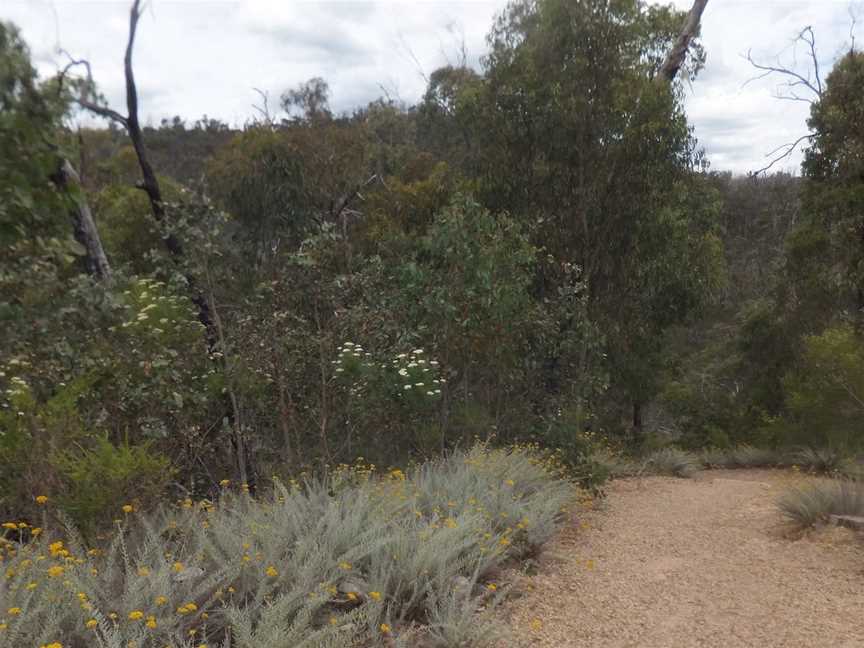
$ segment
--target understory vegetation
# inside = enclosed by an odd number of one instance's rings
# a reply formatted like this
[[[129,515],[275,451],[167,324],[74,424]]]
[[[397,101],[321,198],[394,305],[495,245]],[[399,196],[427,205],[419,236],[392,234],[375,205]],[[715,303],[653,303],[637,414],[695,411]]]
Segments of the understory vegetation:
[[[445,647],[492,645],[499,635],[487,616],[507,590],[499,580],[502,566],[534,555],[563,519],[576,494],[557,457],[531,448],[495,449],[477,446],[410,469],[381,471],[362,463],[339,466],[323,476],[273,483],[271,492],[253,499],[247,490],[224,479],[218,501],[186,499],[143,515],[131,504],[116,501],[114,528],[87,542],[67,521],[61,537],[55,517],[60,512],[49,498],[40,499],[41,525],[5,523],[0,548],[5,577],[0,590],[0,646],[45,645],[62,638],[63,648],[150,646],[236,646],[240,648],[339,647],[377,645]]]

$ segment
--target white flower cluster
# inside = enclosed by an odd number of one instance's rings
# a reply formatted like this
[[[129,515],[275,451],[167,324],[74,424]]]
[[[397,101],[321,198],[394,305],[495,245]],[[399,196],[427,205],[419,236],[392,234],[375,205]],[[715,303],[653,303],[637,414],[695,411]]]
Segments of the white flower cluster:
[[[340,374],[348,370],[359,368],[365,358],[367,359],[371,358],[371,353],[365,352],[361,346],[349,341],[342,344],[339,350],[339,354],[337,359],[332,361],[335,366],[335,372]]]
[[[392,363],[401,379],[402,391],[422,394],[429,397],[435,397],[441,395],[441,386],[447,381],[439,375],[440,369],[438,361],[426,358],[424,349],[416,349],[408,353],[401,353],[396,356]]]
[[[137,279],[135,290],[126,290],[122,293],[127,299],[126,309],[133,312],[130,319],[121,324],[122,328],[141,326],[153,333],[160,334],[177,325],[182,317],[183,308],[178,297],[159,293],[164,291],[166,283],[147,278]],[[158,309],[158,314],[153,314],[158,321],[158,327],[151,320],[151,311]],[[111,326],[108,330],[115,331],[116,327]],[[189,316],[195,316],[191,311]]]

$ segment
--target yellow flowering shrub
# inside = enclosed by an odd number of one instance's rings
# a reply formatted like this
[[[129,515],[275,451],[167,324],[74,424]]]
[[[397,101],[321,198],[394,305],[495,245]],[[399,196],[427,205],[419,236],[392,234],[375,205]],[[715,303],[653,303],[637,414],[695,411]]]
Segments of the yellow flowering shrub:
[[[534,551],[548,538],[575,491],[542,456],[524,448],[496,449],[480,446],[415,468],[380,470],[363,462],[293,483],[275,482],[271,493],[254,498],[241,488],[223,486],[218,501],[197,502],[184,500],[149,515],[122,515],[123,502],[117,502],[118,520],[90,547],[69,524],[62,531],[43,523],[40,535],[25,534],[16,519],[0,532],[0,648],[51,645],[59,640],[65,648],[152,648],[221,645],[227,631],[238,648],[299,645],[322,646],[378,645],[383,634],[410,646],[410,629],[426,623],[428,634],[474,647],[495,633],[475,613],[480,599],[490,610],[508,588],[490,578],[502,563]],[[477,636],[475,644],[462,641]]]

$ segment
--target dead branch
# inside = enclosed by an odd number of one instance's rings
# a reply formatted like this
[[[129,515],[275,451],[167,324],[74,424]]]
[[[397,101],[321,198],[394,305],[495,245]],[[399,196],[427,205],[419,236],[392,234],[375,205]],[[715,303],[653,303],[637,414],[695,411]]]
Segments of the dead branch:
[[[814,138],[818,134],[812,133],[800,137],[793,142],[781,145],[766,155],[767,158],[772,158],[767,165],[755,171],[749,173],[750,177],[755,178],[771,169],[776,164],[790,156],[801,142]],[[771,157],[776,155],[776,157]]]
[[[708,0],[695,0],[681,31],[660,68],[657,78],[671,83],[684,63],[689,46],[692,41],[698,34],[702,15],[707,5]]]
[[[374,174],[365,181],[360,183],[354,188],[343,196],[331,209],[331,217],[333,221],[338,220],[341,215],[350,205],[353,200],[358,197],[362,197],[361,190],[373,183],[378,178],[377,174]]]
[[[261,97],[261,105],[252,104],[252,108],[256,111],[261,114],[264,122],[267,126],[272,126],[273,121],[269,106],[269,94],[268,92],[255,87],[251,89]]]
[[[745,60],[762,73],[746,81],[744,85],[774,75],[779,75],[787,80],[779,84],[774,98],[786,100],[801,101],[812,103],[821,99],[823,94],[823,86],[816,49],[815,34],[810,26],[801,30],[792,43],[803,42],[807,47],[807,55],[811,62],[813,78],[808,70],[807,77],[797,71],[782,64],[778,57],[775,66],[757,62],[752,55],[752,50],[748,50]],[[797,88],[802,88],[812,93],[814,97],[804,97],[797,93]]]

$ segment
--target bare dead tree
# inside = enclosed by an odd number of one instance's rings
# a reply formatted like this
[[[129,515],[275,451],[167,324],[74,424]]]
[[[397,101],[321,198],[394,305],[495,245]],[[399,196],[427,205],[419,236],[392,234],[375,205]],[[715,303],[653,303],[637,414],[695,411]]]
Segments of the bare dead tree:
[[[61,82],[70,69],[77,66],[84,66],[87,75],[82,91],[76,99],[76,103],[86,110],[123,126],[128,133],[137,157],[142,177],[136,186],[147,194],[153,216],[157,222],[163,223],[166,219],[166,211],[157,177],[149,160],[140,124],[138,112],[138,96],[133,67],[133,52],[138,23],[142,14],[142,0],[133,0],[129,22],[129,35],[124,57],[127,114],[123,115],[100,102],[96,95],[90,63],[85,60],[75,60],[70,55],[70,61],[60,76]],[[199,287],[196,278],[188,272],[183,272],[189,287],[192,301],[198,309],[198,319],[205,326],[208,345],[211,350],[221,349],[223,356],[227,354],[223,330],[218,318],[212,284],[206,296]],[[238,472],[244,483],[254,474],[235,393],[229,388],[226,417],[231,423],[233,435],[231,440]],[[162,238],[171,257],[178,261],[184,256],[184,249],[179,239],[170,231]],[[249,482],[250,488],[254,489],[254,483]]]
[[[684,63],[689,46],[699,33],[701,18],[709,0],[694,0],[693,5],[686,19],[681,32],[661,65],[657,79],[663,81],[671,83]]]
[[[777,55],[773,64],[756,61],[752,54],[752,50],[748,50],[745,59],[760,73],[746,81],[745,85],[755,81],[774,76],[782,79],[775,88],[774,95],[775,99],[802,102],[812,104],[821,101],[824,91],[817,51],[815,34],[811,26],[807,26],[796,35],[792,42],[793,49],[800,44],[804,44],[808,65],[806,72],[799,71],[794,65],[784,65]],[[753,178],[765,173],[782,161],[788,159],[797,149],[800,144],[815,137],[818,133],[810,133],[801,136],[793,141],[781,145],[765,155],[769,160],[767,164],[749,174]]]
[[[90,64],[85,60],[71,60],[64,70],[64,75],[72,66],[83,65],[87,72],[87,81],[81,94],[76,99],[76,103],[86,110],[120,124],[127,132],[134,148],[141,172],[143,178],[135,185],[147,194],[154,218],[159,222],[164,221],[166,214],[160,186],[148,156],[140,125],[138,110],[138,96],[132,61],[138,23],[143,11],[141,0],[133,0],[129,23],[129,35],[124,57],[124,65],[127,111],[126,116],[98,102]],[[166,247],[172,255],[182,256],[183,251],[182,245],[175,235],[169,232],[164,238]]]

